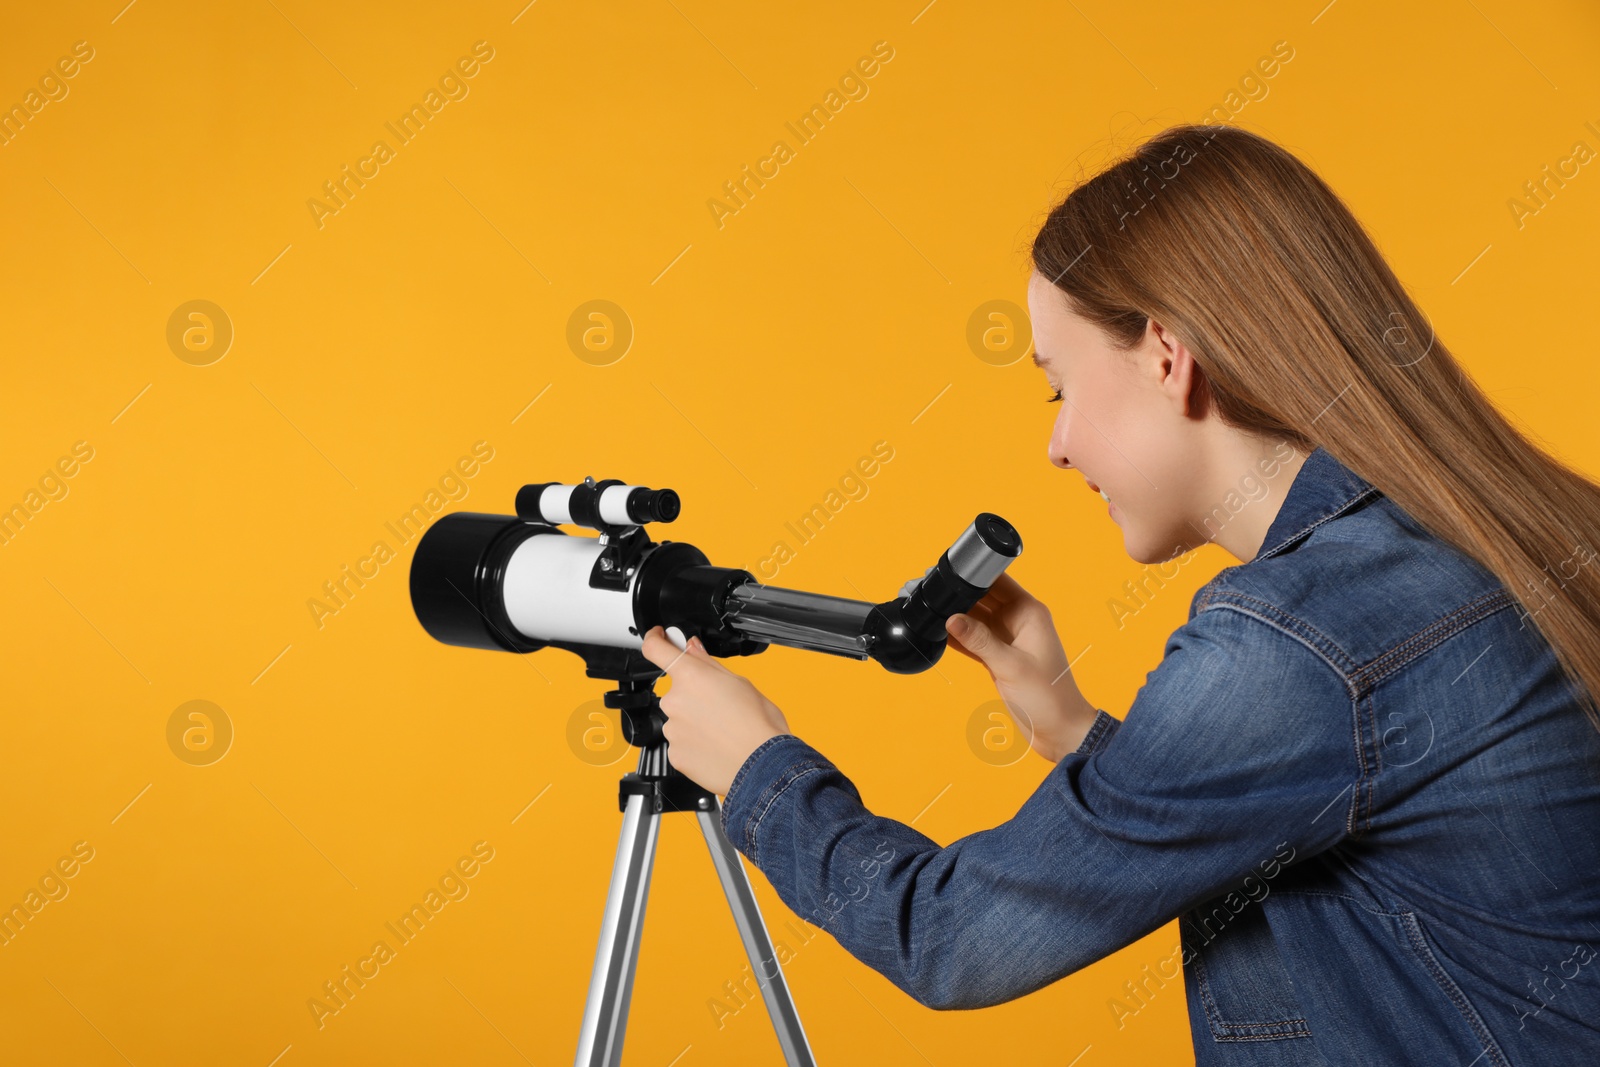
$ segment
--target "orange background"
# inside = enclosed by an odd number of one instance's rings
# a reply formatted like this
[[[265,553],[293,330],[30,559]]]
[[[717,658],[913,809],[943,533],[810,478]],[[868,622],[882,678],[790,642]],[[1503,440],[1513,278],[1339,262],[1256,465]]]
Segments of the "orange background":
[[[692,0],[630,4],[216,4],[115,0],[18,8],[0,36],[0,103],[20,102],[79,40],[94,52],[0,151],[7,243],[0,267],[6,413],[0,421],[0,505],[40,503],[0,551],[6,667],[0,903],[21,902],[79,841],[94,854],[0,951],[0,1027],[8,1063],[563,1063],[573,1056],[619,825],[617,780],[633,760],[583,716],[604,689],[559,651],[522,657],[446,647],[424,635],[408,604],[409,546],[386,531],[481,440],[493,451],[445,507],[507,513],[522,483],[611,478],[680,491],[684,515],[654,535],[696,543],[719,565],[754,567],[783,539],[794,551],[773,584],[879,601],[919,574],[980,510],[1011,519],[1027,545],[1012,574],[1052,606],[1086,694],[1121,716],[1200,583],[1232,559],[1208,548],[1120,628],[1107,603],[1140,574],[1095,495],[1045,461],[1053,409],[1019,330],[998,353],[969,346],[968,319],[989,300],[1024,303],[1027,240],[1071,178],[1160,127],[1216,113],[1286,144],[1348,199],[1445,337],[1497,402],[1579,468],[1600,470],[1587,342],[1600,181],[1588,163],[1520,226],[1509,202],[1581,142],[1600,150],[1599,13],[1583,2],[1125,4],[838,3],[784,11]],[[1118,1026],[1108,1001],[1177,944],[1171,925],[1048,989],[977,1014],[927,1011],[819,934],[785,968],[820,1063],[1185,1063],[1192,1057],[1181,981]],[[923,676],[895,677],[870,664],[779,648],[737,664],[857,783],[870,807],[947,842],[1010,817],[1049,769],[1036,755],[985,762],[968,743],[969,726],[994,696],[985,672],[954,654]],[[708,1004],[747,964],[696,825],[670,816],[662,828],[626,1047],[632,1064],[779,1062],[770,1024],[754,1004],[718,1025]],[[494,851],[455,900],[320,1029],[308,1004],[479,841]],[[810,144],[785,130],[881,40],[894,52]],[[403,147],[385,130],[481,40],[494,54]],[[894,454],[808,545],[785,533],[882,439]],[[619,306],[634,334],[627,351],[574,352],[566,340],[573,310],[601,298]],[[188,763],[173,713],[195,699],[218,706],[234,737],[220,761]],[[234,334],[222,355],[168,346],[168,319],[192,299],[219,306]],[[720,228],[706,203],[782,138],[794,156]],[[307,203],[382,138],[395,154],[321,226]],[[308,603],[383,540],[397,553],[319,626]],[[791,913],[750,868],[769,926],[780,940]],[[1269,80],[1248,77],[1279,40],[1294,50]],[[93,455],[59,483],[46,477],[80,440]]]

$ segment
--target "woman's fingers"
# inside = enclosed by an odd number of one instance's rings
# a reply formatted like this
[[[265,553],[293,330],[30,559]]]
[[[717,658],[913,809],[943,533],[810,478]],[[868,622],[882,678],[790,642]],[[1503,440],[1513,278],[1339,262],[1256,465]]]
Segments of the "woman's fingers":
[[[946,628],[968,654],[979,660],[998,677],[1020,676],[1026,669],[1026,655],[1010,643],[1009,636],[991,625],[967,615],[964,626],[954,622],[961,616],[953,616],[946,624]],[[950,632],[953,624],[961,633]]]
[[[1002,572],[991,585],[986,596],[994,598],[999,604],[1008,604],[1018,599],[1029,595],[1010,573]]]
[[[705,648],[700,638],[696,636],[687,640],[686,651],[720,672],[731,673],[725,664],[711,654]]]
[[[1012,611],[1027,611],[1037,613],[1048,613],[1048,606],[1023,587],[1008,573],[1002,573],[991,586],[986,597],[993,597],[997,603]]]
[[[682,666],[683,659],[691,654],[687,649],[681,651],[669,640],[661,626],[657,625],[649,630],[643,635],[641,653],[656,666],[670,675],[674,667]]]

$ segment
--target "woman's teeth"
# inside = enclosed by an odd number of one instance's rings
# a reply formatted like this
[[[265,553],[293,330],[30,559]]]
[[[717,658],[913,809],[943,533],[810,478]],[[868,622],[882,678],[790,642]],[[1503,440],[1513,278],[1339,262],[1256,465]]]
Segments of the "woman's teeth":
[[[1108,494],[1104,490],[1100,490],[1099,494],[1102,498],[1104,500],[1108,503],[1110,502]]]

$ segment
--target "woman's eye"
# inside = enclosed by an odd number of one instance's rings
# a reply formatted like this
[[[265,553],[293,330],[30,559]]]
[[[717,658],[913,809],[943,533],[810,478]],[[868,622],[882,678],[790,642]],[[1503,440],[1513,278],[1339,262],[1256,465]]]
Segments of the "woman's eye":
[[[1058,389],[1047,401],[1047,403],[1053,403],[1061,401],[1063,399],[1061,391]]]

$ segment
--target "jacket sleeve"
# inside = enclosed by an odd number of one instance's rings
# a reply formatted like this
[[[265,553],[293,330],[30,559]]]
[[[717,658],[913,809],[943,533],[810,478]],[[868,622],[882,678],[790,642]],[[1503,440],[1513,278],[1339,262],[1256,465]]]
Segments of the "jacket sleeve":
[[[747,758],[730,784],[721,812],[725,832],[797,915],[829,931],[846,950],[925,1006],[951,1010],[994,1005],[1035,991],[1124,947],[1202,902],[1234,891],[1259,900],[1282,868],[1331,847],[1344,836],[1362,778],[1352,700],[1343,675],[1309,647],[1275,626],[1230,607],[1204,609],[1170,636],[1164,655],[1121,722],[1100,709],[1080,748],[1060,760],[1010,820],[941,845],[907,825],[868,811],[855,784],[821,753],[792,733],[768,739]]]

